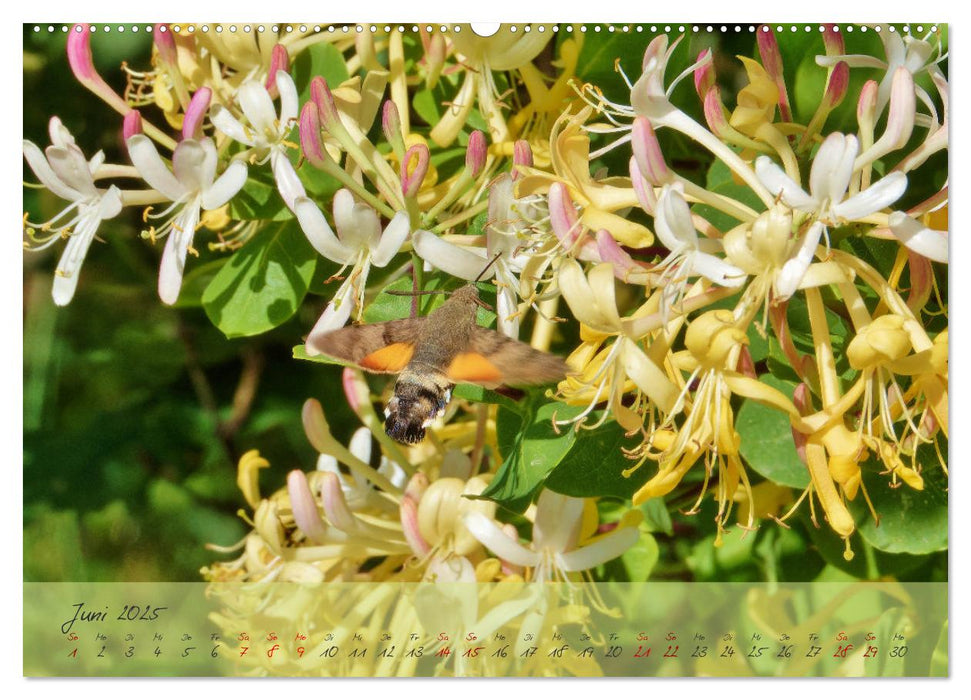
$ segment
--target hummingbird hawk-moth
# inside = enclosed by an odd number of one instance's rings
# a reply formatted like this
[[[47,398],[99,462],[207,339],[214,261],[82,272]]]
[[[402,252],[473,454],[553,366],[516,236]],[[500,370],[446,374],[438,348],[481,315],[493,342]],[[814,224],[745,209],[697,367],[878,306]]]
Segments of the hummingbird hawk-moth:
[[[425,317],[411,318],[381,323],[358,325],[310,335],[305,343],[310,351],[350,362],[362,369],[373,373],[398,374],[393,395],[385,409],[385,430],[390,437],[402,443],[413,444],[423,440],[427,426],[445,411],[455,384],[465,382],[490,387],[503,385],[520,386],[549,383],[563,378],[569,369],[563,359],[476,324],[476,310],[482,303],[474,283],[454,291],[444,304]]]

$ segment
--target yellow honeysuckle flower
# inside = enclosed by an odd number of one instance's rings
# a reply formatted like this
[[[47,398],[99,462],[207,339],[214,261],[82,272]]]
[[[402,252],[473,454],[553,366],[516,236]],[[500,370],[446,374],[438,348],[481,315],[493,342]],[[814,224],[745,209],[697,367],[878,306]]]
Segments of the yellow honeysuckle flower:
[[[530,98],[523,108],[508,120],[511,137],[524,139],[530,143],[534,156],[534,162],[537,167],[545,168],[550,165],[549,137],[555,121],[561,114],[572,112],[571,104],[578,99],[572,85],[582,44],[582,35],[560,42],[558,49],[559,58],[552,63],[558,69],[556,79],[548,86],[549,80],[533,63],[524,63],[518,70]],[[509,142],[500,145],[504,155],[512,155],[513,144]]]
[[[450,107],[430,132],[430,138],[441,148],[452,143],[466,123],[473,106],[477,103],[480,112],[487,122],[493,143],[511,141],[509,129],[498,98],[498,93],[492,72],[514,70],[530,63],[543,49],[552,37],[546,34],[537,32],[513,32],[503,29],[490,37],[482,37],[469,30],[448,32],[447,36],[461,64],[466,68],[464,81]]]
[[[630,317],[621,318],[616,305],[614,269],[612,263],[600,263],[585,276],[579,262],[567,258],[560,265],[558,276],[559,288],[581,326],[584,342],[569,359],[578,374],[561,382],[558,388],[558,397],[570,403],[586,402],[592,390],[593,394],[586,409],[568,423],[580,423],[605,396],[608,403],[608,410],[627,431],[640,430],[647,407],[642,397],[666,413],[673,408],[678,390],[657,363],[659,359],[645,354],[636,341],[652,330],[651,326],[641,328],[646,316],[654,310],[654,329],[662,325],[658,308],[659,299],[652,298]],[[629,387],[628,378],[639,391],[632,410],[621,400]],[[604,343],[611,338],[615,341],[608,346]]]
[[[718,544],[739,484],[748,492],[750,487],[739,453],[740,438],[734,427],[734,413],[730,403],[731,395],[736,394],[754,400],[797,417],[796,407],[781,392],[735,370],[742,347],[748,343],[747,335],[738,325],[731,310],[719,309],[705,312],[689,324],[684,341],[687,350],[674,356],[679,369],[689,371],[675,405],[654,434],[663,436],[663,447],[657,452],[653,439],[637,451],[641,459],[629,473],[638,468],[649,457],[659,460],[659,471],[632,497],[635,505],[670,492],[701,457],[706,459],[706,476],[695,510],[700,504],[715,466],[719,475],[716,496],[720,506],[716,520],[719,527]],[[753,515],[750,509],[747,526],[751,527]],[[684,415],[680,427],[676,423],[676,417]]]
[[[517,196],[547,193],[552,182],[563,182],[567,187],[571,197],[581,208],[580,222],[591,231],[606,230],[621,244],[636,248],[650,246],[654,239],[652,232],[642,225],[629,220],[616,212],[637,206],[638,200],[628,178],[619,177],[596,180],[590,175],[590,139],[582,128],[593,112],[593,107],[586,107],[576,114],[564,114],[555,122],[550,138],[551,158],[553,174],[535,169],[524,169],[525,176],[518,183]]]

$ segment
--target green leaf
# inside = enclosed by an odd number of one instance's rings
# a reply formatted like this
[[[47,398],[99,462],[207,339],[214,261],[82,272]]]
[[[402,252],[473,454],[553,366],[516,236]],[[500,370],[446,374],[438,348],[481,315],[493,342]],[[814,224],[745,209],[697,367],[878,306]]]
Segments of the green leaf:
[[[341,51],[331,43],[320,42],[313,44],[298,54],[291,67],[291,73],[299,94],[299,104],[302,105],[310,99],[310,84],[312,79],[317,76],[323,76],[331,90],[335,89],[350,77]]]
[[[500,405],[497,417],[497,437],[503,461],[495,477],[481,496],[491,499],[516,512],[524,511],[538,487],[569,451],[575,440],[575,431],[570,429],[555,429],[552,422],[554,415],[559,419],[575,417],[582,409],[557,402],[549,402],[537,407],[531,402],[540,398],[534,394],[528,398],[521,414]]]
[[[174,306],[178,308],[197,308],[202,306],[202,297],[205,290],[219,271],[226,263],[229,257],[224,256],[200,265],[193,266],[184,277],[178,300]]]
[[[603,575],[598,575],[597,580],[609,580],[626,582],[644,582],[648,580],[660,557],[660,551],[656,539],[649,533],[642,531],[639,539],[635,544],[616,559],[606,563],[603,567]]]
[[[670,514],[663,498],[657,497],[643,502],[639,507],[643,514],[645,527],[652,532],[661,532],[668,535],[673,535],[673,525]]]
[[[757,472],[774,483],[800,489],[808,486],[810,481],[807,468],[799,458],[794,443],[788,415],[750,399],[745,399],[736,419],[736,429],[741,437],[740,452],[750,466]],[[796,384],[766,374],[759,377],[760,381],[792,398]]]
[[[308,361],[323,364],[334,365],[348,367],[354,367],[353,363],[343,360],[325,355],[308,355],[305,345],[298,345],[292,347],[292,357],[295,359]]]
[[[706,189],[714,193],[726,196],[748,206],[758,213],[765,209],[764,205],[752,189],[746,184],[736,182],[733,174],[729,167],[720,159],[715,159],[708,170],[706,178]],[[708,205],[699,205],[695,207],[697,213],[707,219],[717,228],[723,232],[729,231],[740,223],[738,219],[715,208]]]
[[[627,499],[649,478],[650,467],[646,465],[629,477],[623,476],[623,471],[632,467],[634,463],[624,455],[623,448],[636,447],[637,439],[627,439],[624,429],[615,422],[611,421],[594,430],[578,430],[574,447],[550,475],[546,482],[545,487],[563,494],[578,497],[603,496],[614,496]],[[591,420],[596,420],[596,416],[591,416]]]
[[[870,515],[861,494],[847,506],[858,524],[860,535],[875,548],[886,552],[897,553],[922,554],[944,550],[948,548],[948,481],[939,466],[928,466],[923,470],[924,488],[919,491],[899,482],[898,488],[891,488],[889,479],[881,465],[863,465],[863,484],[879,517],[879,526]],[[933,447],[923,446],[932,453]]]
[[[458,384],[453,391],[453,397],[470,401],[474,403],[497,404],[515,413],[520,413],[525,409],[520,403],[513,399],[498,392],[473,384]]]
[[[228,338],[255,335],[279,326],[294,314],[307,291],[318,258],[295,220],[286,222],[266,227],[231,257],[205,290],[202,300],[207,316]]]
[[[438,123],[441,118],[441,113],[439,105],[439,98],[433,91],[426,88],[415,93],[412,104],[415,111],[428,125],[433,126]]]
[[[290,220],[294,217],[283,201],[277,189],[275,182],[271,179],[267,180],[266,174],[251,169],[249,178],[241,190],[231,201],[230,212],[234,219],[248,220],[277,221]]]

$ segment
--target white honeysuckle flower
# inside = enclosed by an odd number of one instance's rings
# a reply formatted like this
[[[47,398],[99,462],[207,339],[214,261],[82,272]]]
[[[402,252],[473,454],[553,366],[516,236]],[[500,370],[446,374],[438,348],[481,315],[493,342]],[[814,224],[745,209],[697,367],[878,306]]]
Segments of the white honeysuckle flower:
[[[662,243],[671,252],[660,265],[668,267],[663,277],[675,276],[680,282],[665,284],[663,299],[667,308],[683,295],[688,278],[699,275],[723,287],[737,287],[744,284],[747,275],[743,270],[708,252],[703,252],[680,182],[673,185],[664,185],[657,201],[655,221],[655,232]],[[718,241],[705,239],[705,244],[710,244],[713,249],[721,249]]]
[[[756,174],[769,191],[791,209],[810,215],[814,220],[804,235],[793,257],[784,264],[776,279],[776,290],[781,298],[787,298],[795,292],[811,263],[822,235],[828,232],[828,228],[863,219],[885,208],[900,198],[906,190],[907,178],[903,173],[893,172],[854,195],[847,197],[859,146],[856,136],[833,133],[827,137],[817,151],[810,170],[808,193],[767,156],[760,156],[755,163]]]
[[[249,124],[245,125],[234,116],[229,109],[221,105],[215,105],[210,112],[210,120],[218,130],[250,148],[258,162],[264,162],[268,158],[280,194],[289,209],[295,212],[295,199],[306,196],[306,192],[287,154],[287,139],[298,116],[299,97],[293,80],[286,71],[277,71],[275,84],[280,97],[280,110],[278,114],[273,104],[273,100],[263,81],[251,79],[242,84],[237,91],[237,98],[240,108]]]
[[[879,36],[884,46],[886,61],[870,55],[824,55],[815,57],[817,65],[829,67],[843,61],[851,67],[860,67],[884,69],[885,73],[879,85],[877,103],[877,116],[881,114],[889,101],[894,75],[898,68],[905,68],[911,75],[916,76],[926,70],[932,73],[941,73],[935,65],[946,58],[941,51],[941,43],[934,44],[926,39],[920,39],[910,34],[902,35],[897,32],[881,32]],[[917,97],[934,112],[933,102],[922,87],[916,86]]]
[[[233,161],[220,176],[216,177],[218,158],[216,149],[211,139],[185,139],[178,144],[173,152],[171,169],[162,159],[152,141],[141,133],[128,138],[127,145],[132,163],[145,181],[173,204],[157,215],[149,214],[150,218],[169,217],[158,229],[152,229],[155,237],[168,235],[160,266],[158,289],[161,300],[168,305],[177,302],[181,287],[187,254],[191,248],[195,231],[199,224],[202,210],[209,211],[220,208],[236,195],[246,182],[248,170],[246,164],[241,161]]]
[[[352,270],[327,306],[311,332],[310,336],[339,328],[346,324],[355,304],[362,311],[366,282],[372,265],[379,267],[385,267],[400,249],[410,232],[410,224],[407,212],[397,212],[382,233],[379,216],[371,207],[355,201],[349,189],[341,189],[333,197],[333,211],[336,235],[315,203],[307,197],[298,197],[294,203],[294,211],[301,227],[311,244],[321,255],[344,266],[352,266]],[[307,344],[308,354],[317,354],[312,345]]]
[[[369,481],[357,472],[346,474],[340,470],[337,459],[330,454],[320,454],[316,466],[316,470],[335,474],[338,478],[349,509],[356,511],[374,504],[377,492]],[[367,428],[361,427],[354,432],[348,446],[349,451],[366,465],[370,463],[372,452],[372,434]],[[377,472],[388,479],[391,483],[404,490],[409,476],[400,465],[390,460],[382,454]]]
[[[637,526],[621,524],[609,533],[584,546],[577,547],[582,521],[585,499],[566,496],[545,489],[538,497],[530,547],[525,546],[504,531],[499,523],[480,512],[470,511],[464,515],[464,522],[470,533],[482,544],[506,562],[534,569],[533,581],[567,580],[567,574],[591,569],[619,556],[639,540],[639,532]]]
[[[548,217],[540,201],[545,198],[530,196],[517,199],[514,195],[514,183],[512,177],[507,174],[497,179],[490,189],[488,213],[488,222],[485,228],[487,246],[459,246],[426,231],[417,231],[413,237],[413,245],[416,253],[425,261],[448,274],[470,281],[486,277],[487,267],[491,267],[497,290],[497,323],[502,333],[510,338],[518,338],[520,321],[517,289],[521,288],[518,276],[530,260],[534,243],[531,239],[534,223]]]
[[[55,272],[52,293],[55,304],[61,306],[68,304],[74,295],[83,261],[102,221],[116,216],[123,207],[122,192],[113,185],[105,189],[97,188],[94,181],[95,173],[103,164],[106,156],[99,150],[90,160],[86,159],[70,133],[57,117],[52,117],[48,126],[52,145],[42,152],[38,146],[28,140],[23,140],[23,154],[29,166],[44,187],[57,196],[71,203],[46,223],[34,224],[25,221],[25,225],[52,234],[39,248],[47,247],[63,237],[67,237],[68,241]]]

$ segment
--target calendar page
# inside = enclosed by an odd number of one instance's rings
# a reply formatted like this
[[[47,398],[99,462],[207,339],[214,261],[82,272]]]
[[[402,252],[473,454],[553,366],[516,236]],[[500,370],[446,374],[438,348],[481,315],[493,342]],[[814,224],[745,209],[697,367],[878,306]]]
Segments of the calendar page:
[[[23,675],[31,677],[203,676],[300,677],[936,677],[948,675],[948,309],[949,101],[947,24],[409,23],[23,24],[23,251]]]

